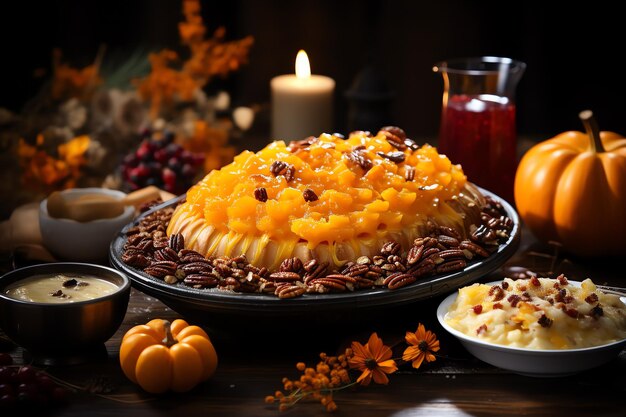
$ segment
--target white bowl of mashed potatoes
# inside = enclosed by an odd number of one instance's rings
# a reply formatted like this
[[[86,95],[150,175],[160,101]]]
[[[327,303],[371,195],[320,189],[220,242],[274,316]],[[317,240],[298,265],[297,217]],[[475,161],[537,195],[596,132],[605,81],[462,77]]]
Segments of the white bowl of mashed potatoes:
[[[460,340],[464,347],[477,358],[492,365],[521,374],[533,376],[561,376],[573,374],[603,365],[615,358],[626,346],[626,297],[603,293],[590,278],[580,282],[569,280],[561,274],[557,279],[536,277],[514,280],[510,278],[484,284],[477,283],[463,287],[443,300],[437,311],[438,320],[445,329]]]

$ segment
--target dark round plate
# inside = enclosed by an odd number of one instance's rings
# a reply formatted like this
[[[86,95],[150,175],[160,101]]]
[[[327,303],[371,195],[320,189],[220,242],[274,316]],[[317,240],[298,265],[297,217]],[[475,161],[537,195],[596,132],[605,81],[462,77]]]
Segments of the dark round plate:
[[[190,319],[213,323],[217,320],[251,320],[255,322],[263,318],[315,319],[331,317],[336,318],[339,313],[343,320],[349,320],[348,316],[361,317],[365,314],[396,306],[403,305],[449,292],[474,281],[494,271],[504,264],[518,249],[520,237],[520,227],[518,215],[511,205],[491,192],[481,189],[483,193],[501,203],[514,225],[509,238],[503,243],[487,259],[470,262],[464,270],[448,274],[429,277],[410,285],[394,290],[379,288],[341,293],[317,294],[305,294],[296,298],[281,299],[273,295],[250,293],[238,293],[215,289],[197,289],[181,284],[170,285],[120,261],[126,239],[125,232],[140,222],[140,217],[122,229],[110,245],[110,261],[113,266],[129,275],[134,287],[147,294],[157,298],[178,313]],[[153,208],[142,217],[154,211],[177,204],[185,196],[183,195]]]

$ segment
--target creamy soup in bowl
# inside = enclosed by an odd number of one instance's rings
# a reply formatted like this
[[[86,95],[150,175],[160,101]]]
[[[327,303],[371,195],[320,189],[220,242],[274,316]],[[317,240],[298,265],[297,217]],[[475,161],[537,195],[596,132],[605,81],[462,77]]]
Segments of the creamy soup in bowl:
[[[121,324],[126,313],[131,289],[130,279],[124,274],[112,268],[96,264],[59,262],[28,266],[8,272],[0,277],[0,327],[8,337],[27,351],[34,363],[51,365],[77,363],[90,356],[91,352],[100,351],[104,344],[117,330]]]
[[[111,294],[118,290],[119,286],[108,280],[91,275],[81,275],[56,273],[54,274],[44,274],[31,277],[15,283],[7,287],[4,291],[7,296],[20,300],[35,302],[50,303],[70,303],[80,301],[91,300]]]

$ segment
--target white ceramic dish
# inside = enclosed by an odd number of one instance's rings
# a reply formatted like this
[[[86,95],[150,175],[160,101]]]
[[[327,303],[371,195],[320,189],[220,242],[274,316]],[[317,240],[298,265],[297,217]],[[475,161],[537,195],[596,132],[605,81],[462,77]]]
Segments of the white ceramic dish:
[[[58,259],[64,261],[87,262],[99,262],[107,259],[109,246],[116,233],[129,223],[135,217],[135,206],[126,206],[122,214],[113,218],[100,219],[86,222],[79,222],[73,219],[55,218],[49,215],[47,207],[47,198],[40,203],[39,212],[39,225],[44,246]],[[120,191],[101,188],[76,188],[62,191],[62,195],[67,199],[71,199],[88,194],[100,194],[110,196],[121,200],[127,195]]]
[[[522,375],[540,377],[557,377],[570,375],[594,368],[610,362],[626,347],[626,339],[612,343],[594,347],[575,349],[553,350],[545,350],[511,347],[491,343],[466,335],[448,325],[444,320],[445,315],[457,296],[458,292],[454,292],[445,298],[440,304],[437,310],[437,319],[443,328],[458,339],[465,348],[473,355],[482,361],[497,367],[511,371]],[[501,284],[501,280],[487,283],[487,285]],[[570,281],[568,283],[580,286],[580,282]],[[626,302],[626,297],[621,297],[622,302]]]

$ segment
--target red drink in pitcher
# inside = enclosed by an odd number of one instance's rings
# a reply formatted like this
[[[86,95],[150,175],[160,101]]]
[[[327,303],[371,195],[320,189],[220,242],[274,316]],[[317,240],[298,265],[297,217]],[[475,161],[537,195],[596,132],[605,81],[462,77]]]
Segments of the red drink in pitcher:
[[[449,157],[453,164],[461,164],[468,180],[494,193],[512,203],[513,199],[513,186],[517,164],[516,143],[515,104],[507,98],[489,94],[473,95],[450,95],[447,105],[443,107],[438,150]]]

